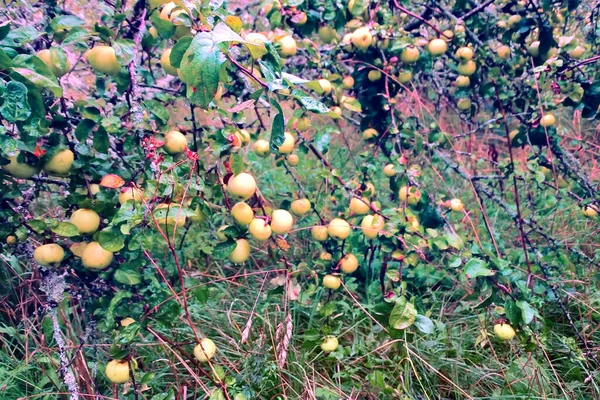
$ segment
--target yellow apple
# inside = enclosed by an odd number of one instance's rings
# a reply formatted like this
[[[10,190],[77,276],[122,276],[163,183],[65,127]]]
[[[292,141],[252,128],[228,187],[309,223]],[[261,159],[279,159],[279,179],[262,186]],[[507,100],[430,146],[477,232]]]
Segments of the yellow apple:
[[[470,99],[466,98],[460,98],[457,102],[457,108],[462,111],[465,111],[470,109],[472,104]]]
[[[9,156],[9,164],[3,165],[2,164],[2,168],[12,176],[16,178],[23,179],[27,179],[31,177],[39,172],[39,168],[33,166],[26,163],[22,163],[18,161],[18,157],[19,153],[18,152],[13,156]]]
[[[65,57],[64,63],[62,66],[60,60],[55,59],[54,61],[52,58],[52,52],[48,49],[44,49],[36,53],[37,57],[41,59],[57,78],[64,76],[70,69],[70,64],[69,59]]]
[[[335,29],[330,26],[326,25],[323,25],[319,27],[318,32],[319,37],[323,43],[328,44],[330,44],[333,40],[337,38],[337,33]]]
[[[416,63],[418,61],[420,54],[419,49],[415,46],[411,45],[405,48],[404,48],[402,52],[401,53],[400,58],[403,63],[410,64]]]
[[[346,239],[350,234],[351,228],[347,221],[339,218],[334,218],[336,219],[331,220],[328,226],[328,233],[332,238],[342,240]]]
[[[474,54],[473,50],[469,47],[461,47],[456,51],[455,56],[462,62],[468,61],[472,59]]]
[[[405,70],[403,69],[399,72],[397,80],[402,84],[405,84],[411,81],[413,76],[412,71],[410,70]]]
[[[507,26],[510,28],[512,28],[514,27],[521,22],[522,18],[520,15],[514,15],[510,16],[507,22]]]
[[[352,76],[346,76],[343,78],[342,85],[344,89],[349,89],[353,88],[354,84],[354,80]]]
[[[396,175],[396,172],[393,164],[389,163],[391,164],[388,164],[384,167],[383,172],[386,177],[392,177]]]
[[[467,76],[458,76],[456,79],[455,84],[456,82],[456,87],[461,88],[466,88],[470,87],[470,78]]]
[[[128,361],[122,360],[111,360],[106,366],[105,373],[107,378],[111,383],[118,384],[122,384],[128,382],[130,378],[130,370]]]
[[[301,217],[303,216],[310,211],[311,207],[311,204],[309,200],[305,198],[301,199],[298,199],[293,201],[290,206],[290,211],[296,216]]]
[[[378,136],[378,132],[376,129],[372,128],[368,128],[363,131],[363,139],[365,140],[369,140],[373,138]]]
[[[500,59],[507,60],[510,56],[510,47],[506,45],[502,45],[497,48],[497,53]]]
[[[224,231],[228,228],[229,228],[229,225],[223,225],[217,229],[216,235],[218,241],[223,242],[227,240],[227,237]]]
[[[130,317],[126,317],[120,321],[120,325],[123,327],[126,327],[136,322],[135,319],[134,319]]]
[[[95,71],[109,75],[118,75],[121,71],[121,66],[117,58],[113,47],[104,45],[97,45],[88,51],[87,56],[87,60]]]
[[[286,159],[289,165],[295,167],[293,166],[297,166],[299,162],[299,156],[295,154],[289,154]]]
[[[271,224],[270,222],[271,229],[275,234],[284,235],[288,233],[292,229],[294,221],[291,213],[286,210],[278,209],[279,210],[274,210],[271,216]]]
[[[276,41],[280,44],[279,52],[282,57],[290,57],[295,55],[297,51],[297,44],[295,40],[292,36],[283,36]]]
[[[60,176],[64,176],[68,175],[71,169],[72,165],[74,161],[74,153],[68,149],[64,149],[54,154],[43,166],[43,170],[50,175]]]
[[[100,218],[98,214],[94,211],[90,209],[79,209],[72,213],[70,218],[70,222],[76,226],[78,230],[79,234],[90,234],[95,232],[98,230],[100,222]]]
[[[368,198],[364,197],[360,198],[352,197],[350,200],[349,210],[355,215],[365,215],[369,213],[370,209],[370,202]]]
[[[211,339],[207,338],[203,338],[198,345],[196,345],[193,351],[195,357],[198,361],[203,362],[207,362],[215,356],[216,352],[216,345]]]
[[[432,40],[428,43],[428,50],[431,55],[435,57],[443,55],[447,50],[448,46],[445,40],[437,38]]]
[[[256,155],[262,158],[263,158],[267,157],[270,153],[270,146],[269,142],[263,139],[259,139],[254,143],[253,148],[254,151]]]
[[[538,57],[540,53],[539,52],[540,41],[534,41],[528,46],[527,50],[530,55],[534,57]]]
[[[587,205],[583,207],[582,210],[584,216],[590,218],[596,218],[598,215],[598,208],[592,205]]]
[[[320,86],[323,90],[323,94],[326,96],[330,94],[332,91],[332,85],[330,81],[326,79],[319,79],[318,82]]]
[[[339,262],[338,265],[340,269],[343,273],[350,274],[357,270],[358,266],[358,261],[356,257],[352,254],[350,253],[346,253]]]
[[[341,285],[341,280],[339,277],[329,274],[325,275],[322,282],[323,286],[329,289],[335,290],[339,288]]]
[[[556,119],[554,115],[550,113],[546,113],[540,120],[540,125],[543,127],[549,127],[553,126],[556,122]]]
[[[516,334],[515,330],[513,328],[510,324],[506,323],[500,323],[494,325],[494,332],[497,337],[502,340],[507,341],[513,339]]]
[[[246,239],[241,238],[236,240],[236,246],[234,250],[229,254],[228,258],[231,262],[239,264],[245,262],[249,257],[251,248],[249,244]]]
[[[367,49],[373,42],[373,37],[368,27],[362,27],[357,29],[352,33],[351,40],[353,45],[358,49],[363,51]]]
[[[108,251],[103,248],[98,242],[90,242],[86,247],[83,252],[81,258],[83,266],[88,269],[95,270],[102,270],[109,266],[113,259],[113,252]]]
[[[474,61],[470,60],[463,63],[460,63],[457,68],[457,72],[461,75],[466,76],[470,76],[474,74],[476,70],[476,65]]]
[[[237,224],[242,225],[248,225],[254,218],[254,212],[248,204],[244,202],[238,202],[232,207],[231,212],[232,215]]]
[[[272,232],[271,226],[263,219],[259,218],[255,218],[249,223],[248,231],[253,238],[260,241],[265,241],[271,236]]]
[[[585,47],[581,46],[582,45],[577,45],[574,49],[569,52],[569,54],[572,58],[577,59],[581,59],[583,56],[586,50]]]
[[[185,136],[181,132],[177,131],[169,131],[165,136],[165,140],[164,147],[165,151],[170,154],[176,154],[183,153],[187,146],[187,140]]]
[[[407,203],[411,205],[414,205],[418,203],[421,197],[421,193],[418,188],[414,187],[402,186],[399,191],[399,198],[402,203]]]
[[[176,76],[178,76],[178,69],[172,66],[170,60],[170,56],[172,49],[168,47],[163,53],[160,58],[160,63],[165,72],[169,75]]]
[[[463,202],[459,199],[458,199],[454,198],[456,199],[451,199],[449,202],[449,208],[453,211],[457,212],[461,212],[464,210],[464,206]]]
[[[299,26],[305,25],[308,19],[308,18],[305,12],[300,12],[295,15],[293,20],[292,21],[293,24]]]
[[[47,266],[53,264],[60,263],[63,259],[65,254],[63,248],[57,244],[54,243],[42,245],[36,248],[34,252],[34,258],[37,263],[41,265]]]
[[[382,74],[379,70],[373,70],[375,69],[368,71],[368,77],[369,81],[374,82],[381,80]]]
[[[338,347],[339,345],[338,340],[335,336],[329,335],[325,337],[325,338],[321,344],[320,347],[323,352],[328,353],[335,351]]]
[[[227,192],[234,197],[242,200],[246,200],[253,196],[256,190],[256,182],[253,176],[245,172],[239,173],[241,174],[231,176],[227,184]]]
[[[299,118],[296,125],[296,129],[300,131],[305,131],[309,129],[311,124],[310,118],[306,117],[303,117]],[[330,87],[331,85],[328,80],[323,80],[329,83]],[[331,88],[329,91],[331,92]]]
[[[319,256],[319,260],[324,261],[331,261],[332,259],[332,255],[330,253],[326,252],[321,252]]]
[[[328,227],[326,226],[314,226],[311,230],[311,234],[312,238],[316,240],[321,242],[327,240],[328,238]]]
[[[338,106],[333,106],[335,107],[331,107],[331,111],[340,117],[343,115],[343,110]]]
[[[6,238],[6,244],[9,245],[13,245],[17,243],[17,237],[14,235],[8,235]]]
[[[250,32],[245,35],[245,40],[251,43],[257,43],[257,44],[269,42],[268,38],[264,35],[260,33]]]
[[[362,232],[365,237],[369,239],[373,239],[377,237],[379,233],[384,227],[385,222],[382,216],[376,215],[367,215],[362,219],[361,226]]]
[[[119,193],[118,200],[120,204],[124,204],[126,202],[131,200],[136,203],[142,203],[144,194],[143,191],[138,188],[134,187],[126,187]]]
[[[284,134],[285,140],[284,138],[284,143],[280,146],[279,147],[279,153],[284,154],[288,154],[292,153],[293,150],[295,145],[295,139],[290,132],[285,132]]]

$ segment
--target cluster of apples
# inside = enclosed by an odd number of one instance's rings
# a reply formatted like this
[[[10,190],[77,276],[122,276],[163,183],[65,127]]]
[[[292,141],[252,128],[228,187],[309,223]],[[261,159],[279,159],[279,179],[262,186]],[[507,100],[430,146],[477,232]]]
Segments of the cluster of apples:
[[[41,170],[52,176],[64,177],[69,175],[74,159],[74,153],[69,149],[64,149],[57,152],[44,163]],[[30,164],[26,162],[21,162],[18,160],[20,152],[16,152],[14,155],[9,157],[9,163],[1,166],[5,171],[15,178],[22,179],[28,179],[39,173],[41,168],[36,164]],[[37,157],[30,156],[31,160],[32,159]]]

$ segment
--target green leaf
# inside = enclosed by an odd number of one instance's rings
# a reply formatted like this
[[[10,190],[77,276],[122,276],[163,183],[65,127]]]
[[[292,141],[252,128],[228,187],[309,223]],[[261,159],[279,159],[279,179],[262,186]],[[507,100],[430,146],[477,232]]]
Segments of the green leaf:
[[[122,300],[133,297],[131,292],[127,291],[121,291],[117,292],[111,300],[108,307],[103,312],[105,316],[105,330],[112,330],[114,323],[114,318],[115,318],[114,314],[115,310]]]
[[[152,99],[151,100],[147,100],[143,102],[143,106],[151,113],[159,119],[163,124],[167,124],[170,118],[170,114],[166,107],[160,102],[156,100]]]
[[[242,172],[246,169],[246,166],[243,159],[241,155],[237,154],[235,154],[230,158],[232,158],[231,167],[233,174],[236,175]]]
[[[119,345],[126,345],[132,343],[136,340],[140,330],[140,323],[134,322],[127,326],[123,327],[119,330],[113,343]]]
[[[458,250],[459,250],[464,247],[464,242],[461,237],[457,234],[453,232],[449,232],[444,235],[448,244],[452,247]]]
[[[409,302],[405,297],[400,297],[397,301],[390,315],[389,319],[389,323],[391,327],[398,330],[402,330],[408,328],[414,323],[416,318],[418,314],[413,304]]]
[[[4,70],[12,66],[12,60],[9,56],[4,50],[0,48],[0,70]]]
[[[430,334],[434,333],[435,329],[435,327],[431,319],[421,314],[419,314],[416,318],[414,324],[416,328],[420,331],[425,334]]]
[[[280,146],[284,143],[285,139],[284,133],[285,129],[285,125],[282,108],[277,101],[271,99],[271,104],[274,108],[278,110],[278,114],[276,114],[273,120],[272,124],[272,128],[270,140],[270,146],[272,151],[277,152]]]
[[[51,231],[59,236],[68,237],[78,236],[79,234],[77,227],[73,224],[68,222],[59,222],[58,224],[54,225],[51,227]]]
[[[29,104],[27,101],[27,88],[23,83],[11,81],[6,86],[5,92],[2,97],[4,101],[0,109],[0,114],[9,122],[24,121],[31,115],[31,109]]]
[[[0,40],[4,39],[8,34],[10,31],[10,24],[11,23],[7,22],[1,25],[0,26]]]
[[[121,65],[128,65],[133,60],[134,56],[134,50],[135,44],[132,40],[128,39],[120,39],[113,42],[112,45],[115,51],[116,56],[118,60]]]
[[[54,32],[58,31],[72,28],[78,26],[84,25],[85,21],[73,15],[62,15],[52,19],[50,23],[50,27]]]
[[[494,271],[487,268],[487,263],[481,259],[477,259],[473,258],[468,261],[465,266],[464,271],[465,276],[469,279],[473,279],[479,277],[483,277],[490,276],[494,275]]]
[[[103,230],[98,233],[98,241],[102,248],[108,251],[115,252],[120,250],[124,247],[125,243],[124,236],[120,231],[109,227]]]
[[[351,3],[352,7],[348,9],[353,16],[359,16],[363,14],[368,8],[370,3],[370,0],[357,0]]]
[[[141,275],[135,268],[124,266],[122,266],[115,271],[114,278],[116,281],[125,285],[136,285],[141,283]]]
[[[109,137],[104,127],[99,125],[95,133],[93,139],[93,145],[96,150],[101,153],[108,153],[109,145]]]
[[[42,233],[46,228],[47,224],[44,221],[37,219],[33,220],[30,220],[28,223],[29,227],[31,227],[34,231],[38,233]]]
[[[164,39],[168,39],[172,37],[176,29],[176,25],[170,21],[166,20],[160,18],[160,14],[159,11],[155,11],[150,18],[152,25],[156,28],[159,35],[161,37]]]
[[[171,65],[176,68],[180,68],[181,61],[185,53],[189,47],[194,37],[189,36],[185,36],[180,39],[177,42],[172,48],[169,58]]]
[[[44,33],[42,31],[37,29],[32,26],[25,26],[20,28],[10,30],[8,34],[0,41],[0,47],[4,46],[8,47],[21,48],[36,39]]]
[[[212,35],[213,41],[217,44],[225,42],[233,42],[240,43],[247,47],[253,59],[257,59],[268,53],[264,43],[249,42],[244,39],[223,22],[221,22],[215,26],[212,31]]]
[[[536,310],[529,303],[525,301],[518,301],[517,300],[516,305],[521,311],[521,315],[522,319],[525,324],[529,324],[533,319],[536,314]]]
[[[212,39],[210,32],[201,32],[194,37],[180,64],[181,78],[183,82],[187,84],[187,96],[191,102],[205,108],[209,105],[218,89],[219,79],[219,70],[221,66],[225,61],[225,57]]]
[[[219,260],[226,258],[232,251],[236,248],[237,244],[233,239],[228,239],[227,241],[218,243],[215,247],[213,251],[213,254],[216,259]]]
[[[59,70],[67,70],[68,60],[66,52],[60,47],[52,47],[49,49],[50,53],[50,60],[54,67]]]
[[[63,91],[56,80],[57,78],[51,79],[39,73],[27,68],[16,67],[12,67],[11,70],[34,85],[40,88],[44,88],[49,90],[57,97],[62,97]]]
[[[96,124],[95,122],[89,119],[84,119],[80,121],[75,130],[75,135],[78,141],[82,142],[86,140],[89,136]]]
[[[321,114],[324,114],[330,112],[330,108],[325,105],[319,101],[312,97],[299,90],[293,90],[290,95],[301,103],[301,104],[306,110]]]

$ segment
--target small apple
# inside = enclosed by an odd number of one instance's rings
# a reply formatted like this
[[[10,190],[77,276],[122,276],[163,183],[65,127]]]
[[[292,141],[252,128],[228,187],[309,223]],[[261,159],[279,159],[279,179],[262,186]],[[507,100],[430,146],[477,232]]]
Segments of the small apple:
[[[176,154],[183,153],[187,146],[187,140],[185,136],[181,132],[177,131],[169,131],[165,136],[165,140],[164,147],[165,151],[170,154]]]
[[[130,317],[126,317],[120,321],[120,325],[123,327],[126,327],[130,325],[135,322],[136,322],[135,319],[134,319]]]
[[[318,82],[323,91],[323,93],[326,97],[327,96],[331,93],[333,88],[331,83],[329,80],[325,79],[319,79]]]
[[[178,70],[177,68],[172,66],[170,60],[170,56],[172,49],[168,47],[163,53],[160,58],[160,63],[165,72],[169,75],[176,76],[178,76]]]
[[[540,41],[534,41],[528,46],[527,51],[530,55],[534,57],[538,57],[540,53],[539,51]]]
[[[340,117],[343,115],[343,110],[338,106],[333,106],[335,107],[331,107],[331,111]]]
[[[466,88],[470,87],[470,78],[467,76],[458,76],[456,79],[455,84],[456,82],[456,87],[461,88]]]
[[[587,205],[582,208],[583,215],[586,217],[594,219],[595,218],[598,216],[598,208],[593,205]]]
[[[369,213],[370,209],[370,202],[368,198],[364,197],[361,198],[353,197],[350,200],[349,208],[351,212],[355,215],[365,215]]]
[[[459,199],[458,199],[454,198],[456,199],[451,199],[448,203],[449,208],[453,211],[456,212],[461,212],[464,210],[464,206],[463,202]]]
[[[1,168],[6,171],[12,176],[16,178],[23,179],[27,179],[31,177],[39,172],[39,168],[29,164],[19,162],[18,159],[19,154],[18,152],[13,156],[9,156],[9,164],[3,165],[2,164]]]
[[[581,59],[583,56],[586,50],[585,47],[581,46],[582,45],[577,45],[576,47],[569,52],[569,54],[572,58],[577,59]]]
[[[36,248],[33,255],[36,262],[41,265],[46,266],[53,264],[60,263],[64,258],[65,253],[62,247],[57,244],[54,243],[42,245]]]
[[[261,241],[265,241],[271,236],[272,232],[271,226],[267,223],[265,219],[259,218],[254,218],[250,223],[248,227],[248,231],[251,236],[255,239]]]
[[[340,269],[343,273],[350,274],[357,270],[358,266],[358,261],[356,257],[352,254],[350,253],[346,253],[339,262],[338,265]]]
[[[326,25],[323,25],[319,27],[318,32],[319,37],[323,43],[328,44],[330,44],[333,40],[337,38],[337,33],[335,29],[330,26]]]
[[[324,261],[331,261],[332,259],[332,255],[330,253],[326,252],[321,252],[319,256],[319,260]]]
[[[507,22],[507,26],[512,29],[514,27],[521,22],[522,18],[520,15],[513,15],[509,17]]]
[[[59,53],[55,53],[48,49],[44,49],[37,52],[36,56],[41,59],[57,78],[64,76],[70,69],[70,63],[67,57],[64,57],[64,60],[59,59],[62,58]]]
[[[246,239],[241,238],[236,240],[236,246],[233,251],[229,254],[228,259],[232,262],[238,264],[244,263],[249,257],[251,248],[249,244]]]
[[[203,338],[198,345],[196,345],[193,351],[195,357],[198,361],[203,362],[207,362],[215,356],[216,350],[216,345],[211,339],[207,338]]]
[[[373,70],[375,69],[368,71],[368,77],[369,81],[374,82],[381,80],[382,74],[379,70]]]
[[[305,198],[301,199],[298,199],[293,201],[290,206],[290,211],[296,216],[301,217],[303,216],[310,211],[311,207],[311,204],[309,200]]]
[[[227,240],[228,238],[225,233],[224,231],[231,226],[227,225],[222,225],[222,226],[218,228],[216,232],[216,236],[218,241],[223,242]]]
[[[248,225],[254,218],[254,213],[251,207],[247,203],[243,202],[237,202],[231,209],[231,214],[237,224],[242,225]]]
[[[328,226],[328,235],[335,239],[342,240],[346,239],[350,234],[351,228],[348,222],[344,220],[339,218],[334,218],[336,219],[331,220]]]
[[[268,141],[263,139],[259,139],[254,143],[253,148],[254,151],[256,155],[262,158],[263,158],[267,157],[270,153],[270,145]]]
[[[470,60],[463,63],[460,63],[457,67],[457,72],[461,75],[466,76],[470,76],[474,74],[476,70],[476,65],[474,61]]]
[[[87,61],[95,71],[109,75],[118,75],[121,71],[121,66],[117,58],[113,47],[104,45],[98,45],[87,51]]]
[[[86,247],[82,253],[81,260],[84,267],[91,270],[102,270],[109,266],[113,259],[113,252],[108,251],[103,248],[98,242],[90,242]]]
[[[421,197],[421,193],[418,188],[414,187],[404,186],[399,189],[399,198],[402,203],[407,203],[410,205],[414,205],[418,203]]]
[[[510,56],[510,47],[506,45],[502,45],[497,48],[497,53],[500,59],[501,58],[503,60],[507,60]]]
[[[307,23],[308,18],[306,13],[301,11],[294,15],[291,21],[294,25],[301,26]]]
[[[128,361],[124,360],[111,360],[106,366],[105,373],[107,378],[111,383],[118,384],[122,384],[128,382],[130,378],[130,370]]]
[[[321,350],[326,353],[329,353],[335,351],[338,347],[339,345],[338,340],[335,336],[329,335],[330,336],[326,336],[320,346]]]
[[[468,98],[460,98],[457,102],[457,108],[462,111],[466,111],[470,109],[472,104],[470,99]]]
[[[346,76],[343,78],[342,85],[344,89],[349,89],[353,88],[354,84],[354,80],[352,76]]]
[[[294,148],[295,144],[295,139],[290,132],[285,132],[284,134],[285,140],[284,138],[284,143],[280,146],[279,147],[279,153],[282,154],[291,154]]]
[[[298,119],[296,125],[296,129],[300,131],[305,131],[309,129],[311,125],[311,121],[310,118],[306,117],[302,117]]]
[[[329,274],[325,275],[322,281],[323,286],[329,289],[334,290],[338,289],[341,285],[341,280],[339,277]]]
[[[245,172],[239,173],[241,174],[231,176],[227,184],[227,192],[231,195],[242,200],[246,200],[254,195],[256,188],[256,182],[253,176]]]
[[[296,154],[291,154],[286,157],[286,158],[289,165],[293,167],[298,165],[299,161],[299,156]]]
[[[17,237],[14,235],[8,235],[6,238],[6,244],[9,245],[13,245],[17,243]]]
[[[372,128],[368,128],[363,131],[363,139],[365,140],[369,140],[373,138],[378,136],[378,132],[376,129]]]
[[[510,324],[506,323],[499,323],[494,325],[494,332],[497,337],[502,340],[505,341],[511,340],[516,334],[515,330],[513,328]]]
[[[118,200],[121,205],[130,200],[136,203],[142,203],[144,194],[143,191],[138,188],[134,187],[127,187],[123,188],[119,194]]]
[[[284,235],[288,233],[292,229],[294,221],[292,215],[287,210],[277,209],[279,210],[274,210],[271,216],[271,221],[270,225],[273,232],[280,235]]]
[[[455,55],[461,62],[465,62],[473,59],[474,54],[473,50],[469,47],[461,47],[456,51]]]
[[[269,42],[268,38],[264,35],[260,33],[251,32],[246,34],[244,38],[247,42],[260,44]]]
[[[386,177],[392,177],[396,175],[394,164],[389,163],[391,164],[387,164],[383,169],[383,172]]]
[[[327,240],[328,238],[328,227],[326,226],[314,226],[311,230],[311,234],[312,238],[316,240],[321,242]]]
[[[411,70],[403,69],[399,72],[397,80],[402,84],[405,84],[411,81],[413,77],[413,74]]]
[[[377,237],[379,233],[384,227],[385,222],[383,218],[379,215],[368,215],[363,218],[361,224],[361,228],[364,236],[369,239],[373,239]]]
[[[432,40],[428,43],[428,50],[430,54],[434,57],[440,56],[444,54],[447,50],[448,46],[445,40],[437,38]]]
[[[72,213],[70,218],[70,222],[76,226],[78,230],[79,234],[90,234],[95,232],[98,230],[100,222],[100,218],[98,214],[94,211],[90,209],[79,209]]]
[[[556,122],[556,119],[554,115],[550,113],[546,113],[540,120],[540,122],[539,122],[542,127],[549,127],[553,126]]]
[[[412,64],[417,62],[420,56],[420,52],[416,46],[411,45],[405,48],[404,48],[400,56],[401,61],[404,63],[408,64]]]
[[[351,40],[353,45],[358,49],[363,51],[367,49],[373,42],[373,37],[368,27],[362,27],[355,30],[352,34]]]
[[[68,175],[71,169],[72,165],[74,161],[74,153],[68,149],[64,149],[54,154],[43,166],[43,170],[50,175],[59,176],[64,176]]]
[[[289,57],[294,56],[297,52],[297,44],[295,39],[291,36],[283,36],[276,41],[280,44],[279,48],[279,52],[282,57]]]

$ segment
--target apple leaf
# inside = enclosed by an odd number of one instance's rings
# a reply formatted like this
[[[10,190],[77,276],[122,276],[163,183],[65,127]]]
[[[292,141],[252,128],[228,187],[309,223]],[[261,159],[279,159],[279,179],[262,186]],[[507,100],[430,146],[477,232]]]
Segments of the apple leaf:
[[[213,255],[216,259],[220,260],[225,258],[236,248],[237,244],[233,239],[228,239],[227,241],[218,243],[215,247],[213,251]]]
[[[17,121],[24,121],[31,115],[31,109],[29,104],[27,101],[27,88],[23,83],[12,81],[10,81],[6,86],[3,96],[4,101],[0,109],[0,113],[8,122],[13,123]]]
[[[394,307],[391,312],[389,319],[389,323],[391,327],[398,330],[402,330],[407,328],[411,326],[415,321],[418,314],[413,304],[409,302],[405,297],[400,297],[397,301]]]
[[[68,222],[59,222],[59,223],[51,227],[51,231],[59,236],[68,237],[78,236],[79,234],[77,227],[73,224]]]
[[[465,266],[464,271],[465,276],[469,279],[473,279],[479,277],[483,277],[490,276],[494,275],[494,271],[490,270],[487,266],[486,262],[480,259],[473,258],[468,261]]]
[[[120,250],[124,247],[125,243],[123,234],[118,230],[110,228],[106,228],[98,233],[98,241],[102,248],[108,251],[115,252]]]

